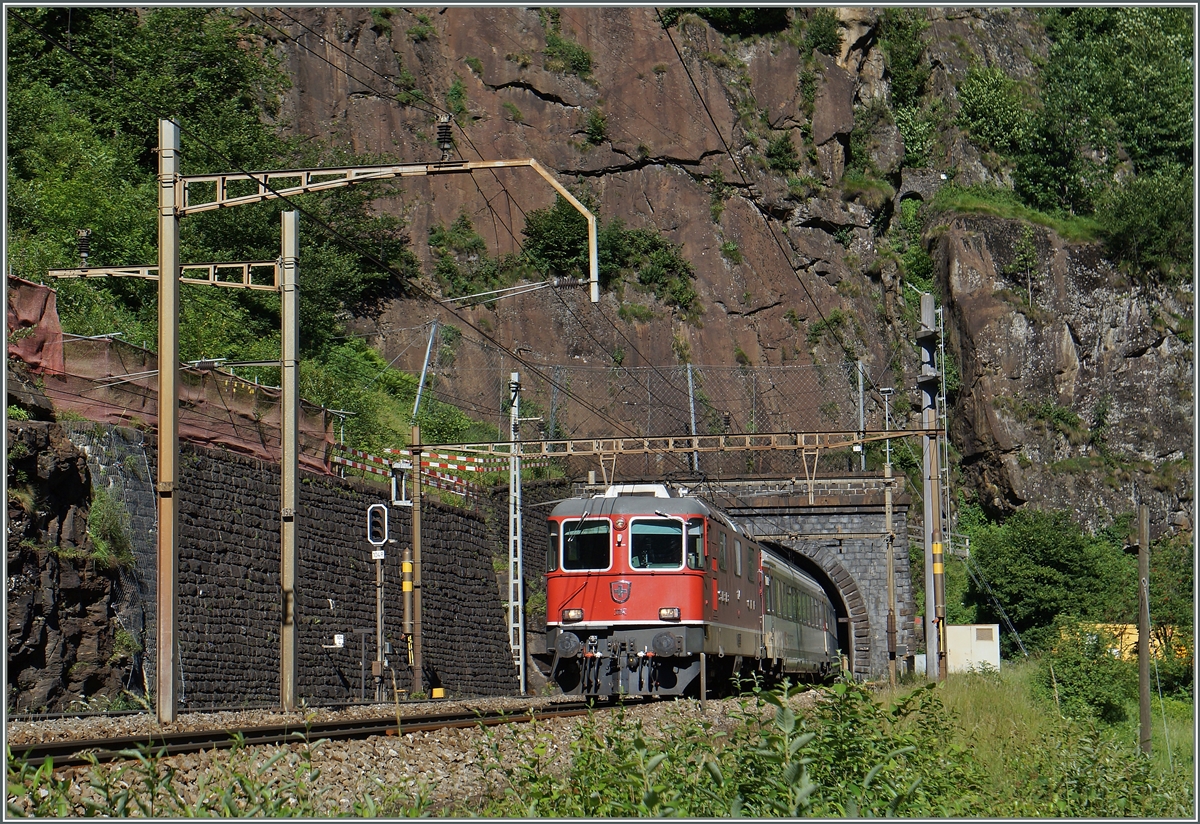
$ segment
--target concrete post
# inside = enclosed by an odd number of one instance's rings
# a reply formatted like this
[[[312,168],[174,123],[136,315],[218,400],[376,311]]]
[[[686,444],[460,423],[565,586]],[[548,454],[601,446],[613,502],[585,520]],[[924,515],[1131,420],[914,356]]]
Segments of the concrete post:
[[[1138,539],[1139,543],[1138,570],[1139,609],[1138,630],[1139,727],[1139,746],[1142,753],[1148,757],[1151,753],[1151,715],[1150,692],[1150,621],[1148,597],[1149,562],[1150,558],[1149,541],[1148,506],[1139,505],[1138,516]]]
[[[414,694],[423,692],[422,620],[421,601],[421,500],[422,502],[420,427],[414,424],[411,431],[411,444],[414,478],[412,501],[412,543],[413,565],[412,581],[413,591],[413,634],[412,638],[413,660],[413,677],[412,690]]]
[[[159,279],[158,308],[158,443],[157,492],[158,524],[156,611],[157,625],[156,711],[159,723],[172,723],[176,717],[178,664],[175,631],[177,608],[178,535],[177,487],[179,446],[178,437],[179,348],[178,343],[179,291],[179,205],[181,197],[179,177],[179,126],[171,120],[159,120],[159,181],[158,250]]]
[[[297,672],[298,641],[297,636],[296,584],[298,568],[298,550],[296,530],[296,518],[298,510],[298,411],[299,403],[298,380],[298,214],[295,210],[281,213],[282,228],[280,289],[281,293],[281,588],[282,605],[280,633],[281,655],[280,705],[284,711],[296,710],[298,685]]]

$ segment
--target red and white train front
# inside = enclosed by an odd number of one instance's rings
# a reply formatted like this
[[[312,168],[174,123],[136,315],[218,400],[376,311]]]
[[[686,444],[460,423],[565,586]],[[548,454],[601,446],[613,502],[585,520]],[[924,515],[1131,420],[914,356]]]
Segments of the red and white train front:
[[[589,695],[680,695],[693,686],[700,676],[702,651],[723,655],[757,657],[761,642],[761,575],[753,549],[743,564],[740,531],[697,498],[673,496],[664,485],[611,486],[603,496],[571,499],[558,504],[549,516],[550,546],[547,561],[547,655],[553,654],[553,677],[565,693]],[[737,540],[737,581],[725,557]],[[718,557],[715,525],[722,533]]]

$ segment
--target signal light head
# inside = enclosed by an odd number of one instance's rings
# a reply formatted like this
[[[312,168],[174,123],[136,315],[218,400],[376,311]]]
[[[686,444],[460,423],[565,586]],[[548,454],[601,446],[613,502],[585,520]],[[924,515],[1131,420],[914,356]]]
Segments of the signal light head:
[[[563,609],[562,612],[562,621],[565,623],[578,622],[583,620],[583,610],[579,608]]]
[[[664,607],[659,609],[659,619],[667,621],[676,621],[680,620],[681,614],[680,608],[676,607]]]

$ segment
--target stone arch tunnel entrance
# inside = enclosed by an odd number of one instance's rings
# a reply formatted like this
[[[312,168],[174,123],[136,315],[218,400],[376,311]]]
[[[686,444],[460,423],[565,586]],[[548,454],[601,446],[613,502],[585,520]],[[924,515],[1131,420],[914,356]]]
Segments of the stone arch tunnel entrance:
[[[860,593],[854,590],[849,598],[834,581],[833,577],[814,560],[803,553],[803,548],[787,542],[769,540],[762,542],[788,558],[817,582],[829,597],[836,614],[836,632],[839,651],[846,656],[850,671],[854,673],[857,656],[853,640],[857,631],[867,632],[866,614]]]
[[[887,552],[884,478],[870,475],[812,480],[739,481],[722,483],[723,491],[712,500],[749,529],[756,539],[789,549],[796,562],[825,588],[838,613],[838,641],[857,680],[887,678]],[[909,570],[907,519],[910,496],[893,488],[893,566],[897,627],[897,660],[902,661],[916,651],[915,607]]]

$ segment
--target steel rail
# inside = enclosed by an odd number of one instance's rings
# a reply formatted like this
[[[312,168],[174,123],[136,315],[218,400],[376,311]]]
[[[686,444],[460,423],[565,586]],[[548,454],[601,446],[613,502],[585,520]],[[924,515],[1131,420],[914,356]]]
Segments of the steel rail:
[[[590,710],[585,702],[573,702],[542,708],[530,708],[526,711],[464,712],[415,716],[408,719],[392,716],[306,724],[302,722],[246,728],[226,728],[85,740],[64,740],[10,746],[14,758],[20,758],[36,768],[50,758],[55,767],[85,766],[94,762],[133,760],[140,751],[163,757],[244,746],[271,746],[306,741],[310,742],[352,740],[378,735],[396,735],[416,731],[498,725],[583,715]]]

